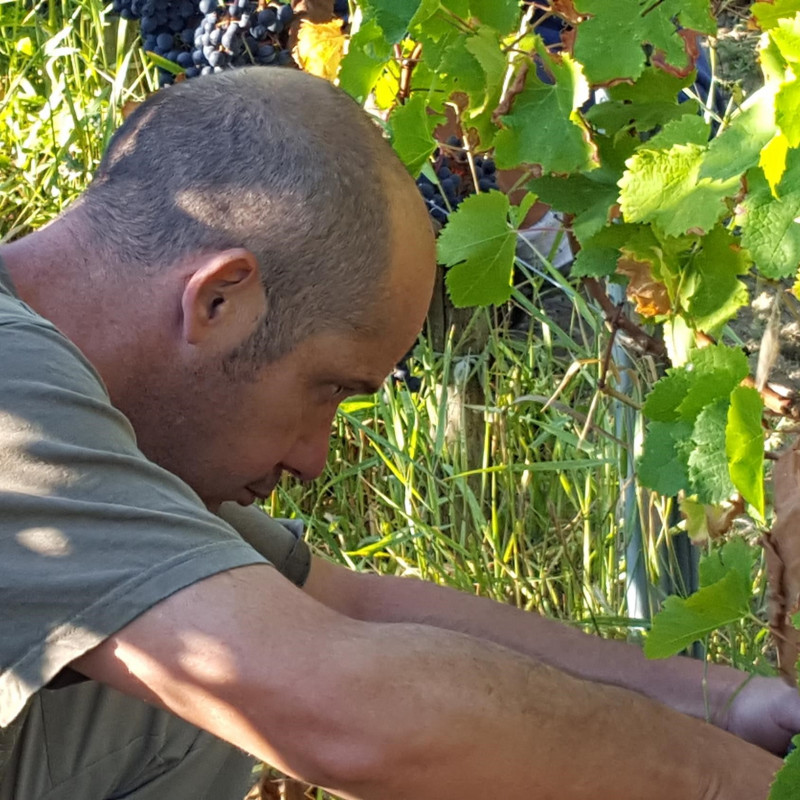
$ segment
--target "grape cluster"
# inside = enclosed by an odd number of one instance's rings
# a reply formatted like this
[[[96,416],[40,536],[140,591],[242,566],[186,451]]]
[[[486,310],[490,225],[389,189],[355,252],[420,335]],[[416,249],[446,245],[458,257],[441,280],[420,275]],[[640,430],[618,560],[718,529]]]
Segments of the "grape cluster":
[[[431,217],[441,224],[445,224],[451,211],[458,207],[465,197],[478,192],[486,192],[498,188],[495,162],[487,156],[477,156],[474,160],[474,177],[461,139],[451,136],[445,147],[439,149],[435,155],[436,182],[422,174],[417,181],[418,188],[424,199]]]
[[[113,9],[124,18],[139,21],[143,49],[170,61],[179,66],[188,78],[220,71],[225,68],[252,65],[288,65],[292,60],[287,45],[289,25],[294,15],[289,3],[273,2],[267,3],[262,0],[231,0],[223,4],[218,0],[113,0]],[[159,68],[159,85],[171,84],[176,76],[168,70]]]
[[[292,21],[293,13],[291,5],[273,2],[263,8],[252,0],[236,0],[224,6],[218,5],[216,0],[200,0],[199,6],[204,15],[202,21],[195,31],[191,56],[192,64],[187,70],[188,77],[221,70],[226,67],[240,67],[254,64],[285,66],[292,61],[290,51],[285,47],[286,37],[282,36]]]

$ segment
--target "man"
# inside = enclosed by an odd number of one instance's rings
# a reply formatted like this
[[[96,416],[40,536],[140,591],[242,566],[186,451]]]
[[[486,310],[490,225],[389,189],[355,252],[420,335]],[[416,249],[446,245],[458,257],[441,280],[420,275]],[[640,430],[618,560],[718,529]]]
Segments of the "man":
[[[709,668],[705,691],[703,665],[690,660],[646,663],[636,648],[585,636],[528,613],[417,581],[356,574],[310,556],[303,542],[249,504],[268,495],[284,470],[308,481],[323,469],[335,407],[349,394],[375,390],[409,347],[423,322],[432,286],[435,254],[427,215],[413,182],[357,106],[326,83],[291,71],[255,69],[227,72],[160,92],[132,115],[116,135],[91,186],[74,207],[44,229],[0,249],[0,339],[4,372],[0,395],[0,584],[5,610],[0,625],[1,800],[239,798],[250,778],[251,755],[348,798],[589,797],[742,800],[763,797],[790,738],[800,727],[800,703],[794,691],[775,680],[753,679],[726,668]],[[707,710],[718,728],[699,721]]]

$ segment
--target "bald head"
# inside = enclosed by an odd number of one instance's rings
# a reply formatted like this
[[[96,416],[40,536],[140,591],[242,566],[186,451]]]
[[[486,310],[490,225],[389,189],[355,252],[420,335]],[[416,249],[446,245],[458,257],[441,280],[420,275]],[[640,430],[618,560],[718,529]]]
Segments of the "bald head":
[[[387,185],[413,196],[414,184],[374,124],[356,103],[326,82],[291,69],[249,68],[203,77],[158,92],[132,114],[114,136],[94,180],[73,212],[90,248],[124,280],[144,279],[195,256],[240,247],[251,251],[258,262],[269,305],[264,330],[241,351],[268,360],[278,358],[312,333],[331,328],[363,329],[373,315],[391,259]]]

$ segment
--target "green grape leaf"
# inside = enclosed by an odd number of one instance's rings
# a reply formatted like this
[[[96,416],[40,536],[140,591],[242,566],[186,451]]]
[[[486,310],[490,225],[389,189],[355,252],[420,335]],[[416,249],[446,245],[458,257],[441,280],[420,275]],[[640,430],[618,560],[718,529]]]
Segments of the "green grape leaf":
[[[425,97],[421,95],[414,95],[403,105],[396,106],[389,118],[392,145],[400,158],[414,177],[418,176],[421,169],[435,149],[437,144],[432,134],[433,128],[440,122],[441,117],[427,113]]]
[[[701,116],[685,114],[683,116],[673,119],[665,124],[661,130],[653,136],[642,146],[647,149],[658,150],[667,150],[677,144],[695,144],[703,147],[708,143],[710,132],[710,126]]]
[[[615,274],[620,254],[617,249],[605,247],[594,247],[587,245],[581,248],[573,262],[570,274],[575,278],[592,277],[605,277]]]
[[[794,160],[794,165],[788,163],[786,172],[777,188],[778,197],[774,196],[767,180],[759,169],[752,170],[747,177],[749,192],[743,204],[744,211],[737,220],[742,228],[742,245],[747,248],[761,274],[768,278],[777,279],[793,275],[800,264],[800,226],[796,221],[800,213],[800,167],[790,151],[790,162]]]
[[[520,228],[529,212],[538,199],[536,194],[532,192],[526,192],[517,206],[510,206],[509,215],[511,219],[512,223],[515,228]]]
[[[590,237],[581,241],[581,247],[571,268],[571,274],[575,277],[599,277],[611,275],[616,271],[621,248],[627,245],[632,237],[638,236],[641,232],[639,226],[620,224],[615,224],[602,228]]]
[[[784,765],[776,774],[770,788],[770,792],[767,800],[795,800],[800,794],[800,733],[791,738],[795,749],[785,758]]]
[[[482,147],[490,147],[496,131],[496,127],[492,119],[492,114],[500,101],[507,67],[506,58],[496,31],[486,26],[481,26],[475,35],[468,37],[464,43],[464,47],[474,58],[479,65],[483,73],[480,86],[470,93],[470,106],[464,113],[464,120],[468,127],[477,128]]]
[[[725,446],[729,467],[729,473],[734,485],[748,503],[754,507],[763,519],[765,512],[764,483],[764,434],[762,423],[764,403],[759,393],[755,388],[739,386],[731,393],[725,436]]]
[[[710,14],[707,0],[663,0],[644,9],[640,0],[617,0],[613,3],[603,0],[575,0],[574,4],[579,13],[591,15],[578,26],[574,50],[575,57],[584,64],[587,77],[592,84],[602,84],[621,78],[637,78],[645,69],[646,55],[642,45],[647,43],[663,53],[666,62],[674,68],[685,70],[692,66],[685,41],[680,35],[674,19],[683,27],[710,33],[717,29]]]
[[[672,595],[665,600],[661,611],[655,615],[644,646],[645,656],[654,659],[666,658],[678,653],[691,644],[722,626],[736,622],[748,614],[750,606],[750,593],[742,584],[741,576],[737,570],[731,570],[725,577],[715,583],[705,587],[685,599]]]
[[[454,305],[458,307],[502,303],[511,295],[511,280],[516,248],[516,232],[508,223],[510,204],[507,196],[497,190],[470,196],[462,202],[457,211],[451,214],[448,222],[438,238],[437,251],[439,262],[449,267],[446,276],[447,287]]]
[[[651,420],[663,422],[674,422],[681,418],[679,407],[684,400],[694,378],[683,368],[668,368],[665,376],[658,380],[647,397],[643,407],[643,413]]]
[[[616,185],[617,175],[610,181],[602,180],[608,176],[599,174],[603,171],[599,169],[585,174],[579,173],[562,178],[546,175],[531,181],[527,186],[538,194],[541,200],[556,210],[575,215],[572,221],[573,232],[578,240],[583,246],[608,223],[611,208],[616,203],[619,191]],[[601,274],[612,274],[605,272]]]
[[[798,10],[797,0],[771,0],[768,2],[754,2],[751,7],[750,12],[756,19],[760,28],[765,31],[776,26],[781,19],[794,17]]]
[[[742,109],[721,132],[711,141],[701,167],[699,177],[726,180],[740,176],[758,163],[760,152],[774,134],[774,104],[775,86],[767,85],[749,97]]]
[[[339,86],[359,103],[363,104],[391,57],[391,45],[385,38],[383,32],[373,19],[363,23],[357,32],[352,36],[347,53],[341,63],[338,79]]]
[[[670,422],[661,422],[655,421],[647,426],[642,455],[637,466],[637,474],[641,484],[665,496],[671,496],[689,488],[687,453],[691,441],[692,425],[684,421]]]
[[[635,102],[609,101],[598,103],[586,112],[585,117],[594,127],[608,133],[617,133],[630,130],[644,132],[651,131],[672,121],[697,113],[700,105],[691,100],[679,105],[673,97],[669,102]]]
[[[740,576],[743,590],[749,594],[752,586],[752,574],[757,558],[758,550],[738,536],[729,540],[721,547],[715,548],[710,552],[701,556],[698,567],[699,582],[701,588],[712,585],[722,579],[731,572],[735,572]]]
[[[505,128],[498,133],[495,139],[495,160],[499,168],[513,168],[523,163],[540,164],[544,172],[568,173],[590,169],[594,166],[595,153],[586,126],[577,110],[589,97],[589,88],[582,74],[580,65],[564,54],[559,63],[545,55],[548,68],[553,73],[554,83],[544,83],[533,69],[529,71],[525,86],[515,99],[512,112],[502,117]],[[547,120],[547,124],[531,124],[536,119]]]
[[[460,18],[465,19],[469,16],[469,0],[441,0],[441,5],[448,10]]]
[[[595,104],[586,113],[586,117],[595,127],[604,130],[608,135],[630,129],[643,132],[651,131],[675,119],[690,115],[699,115],[700,106],[694,99],[686,99],[681,103],[677,102],[682,90],[693,82],[695,76],[683,77],[674,76],[654,67],[646,67],[639,78],[633,83],[624,82],[610,86],[607,90],[608,100]]]
[[[469,0],[470,16],[476,17],[483,23],[504,34],[516,27],[520,18],[520,4],[515,0]]]
[[[541,200],[557,210],[571,214],[582,213],[594,205],[598,192],[603,190],[603,186],[592,180],[593,173],[586,174],[578,174],[561,177],[547,175],[531,180],[527,186],[538,195]]]
[[[431,66],[432,74],[427,86],[427,100],[431,108],[438,109],[456,92],[464,92],[470,100],[464,114],[464,123],[469,128],[474,128],[479,136],[481,148],[490,148],[497,128],[492,121],[492,113],[500,99],[506,66],[505,57],[501,49],[498,33],[483,25],[475,34],[467,35],[451,30],[441,41],[435,52],[427,52],[426,58],[436,59],[428,62]],[[426,43],[422,51],[426,54]]]
[[[421,0],[392,0],[388,2],[384,0],[360,0],[360,4],[366,20],[374,19],[377,24],[383,31],[387,40],[391,43],[397,43],[401,41],[409,29],[412,21],[420,10]]]
[[[729,498],[734,492],[734,486],[731,480],[725,448],[727,418],[730,401],[726,398],[721,398],[708,405],[698,414],[692,433],[692,440],[694,447],[688,456],[689,478],[692,489],[700,502],[707,504],[717,504]]]
[[[678,19],[682,27],[702,33],[713,34],[717,32],[717,23],[711,12],[711,8],[708,0],[666,0],[664,14],[671,19]]]
[[[685,396],[678,408],[681,419],[692,421],[711,403],[717,400],[728,401],[731,392],[750,373],[746,355],[741,350],[720,345],[712,345],[693,352],[691,358],[692,369],[689,373],[691,380]],[[724,451],[724,443],[720,450]]]
[[[751,262],[748,254],[739,247],[736,239],[724,227],[718,226],[701,240],[702,247],[691,260],[682,277],[679,296],[681,303],[697,329],[713,335],[728,321],[735,316],[739,308],[747,304],[749,298],[747,286],[736,277],[748,273]]]
[[[787,140],[789,147],[796,148],[800,145],[800,115],[798,111],[800,107],[800,80],[794,79],[781,85],[775,98],[775,122]]]
[[[691,231],[709,231],[727,211],[724,200],[738,192],[739,177],[722,181],[699,177],[704,151],[699,145],[674,145],[667,152],[641,149],[627,161],[627,170],[620,181],[620,206],[627,222],[655,222],[668,236],[677,236]]]
[[[780,19],[775,27],[771,30],[770,35],[773,41],[777,46],[784,59],[791,63],[795,63],[800,62],[800,13],[796,13],[792,18]]]

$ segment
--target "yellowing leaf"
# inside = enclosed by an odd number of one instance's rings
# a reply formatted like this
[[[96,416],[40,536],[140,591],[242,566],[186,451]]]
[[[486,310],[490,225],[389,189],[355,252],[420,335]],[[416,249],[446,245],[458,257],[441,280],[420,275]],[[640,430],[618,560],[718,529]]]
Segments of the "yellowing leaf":
[[[780,19],[790,18],[794,16],[800,9],[797,4],[797,0],[771,0],[768,2],[757,2],[753,3],[750,10],[752,14],[756,19],[759,27],[763,30],[767,30],[775,27]]]
[[[292,53],[295,60],[304,71],[323,78],[332,82],[336,78],[344,53],[346,37],[342,29],[342,21],[337,19],[326,23],[314,23],[307,20],[302,21],[298,30],[297,43]]]
[[[760,153],[759,164],[769,184],[772,196],[778,198],[777,189],[786,168],[786,161],[789,145],[787,137],[779,131],[767,144]]]

